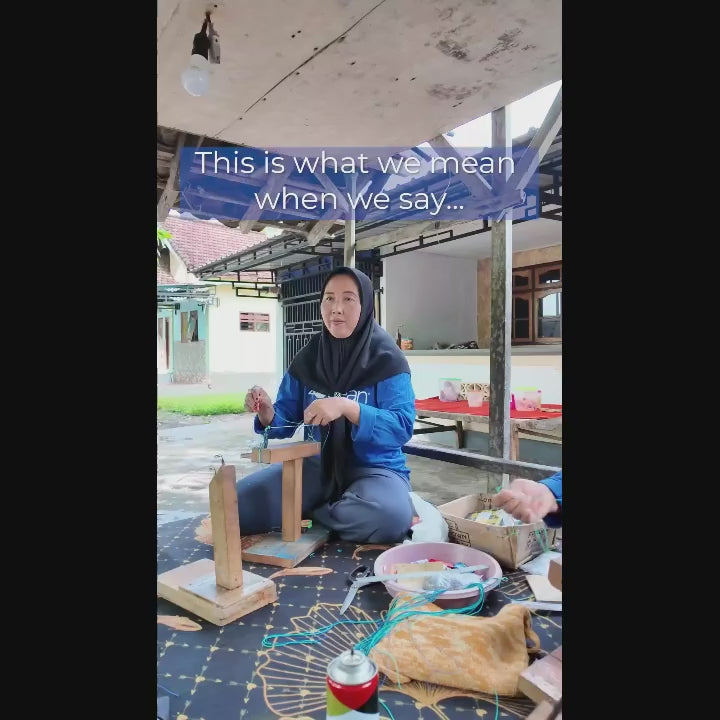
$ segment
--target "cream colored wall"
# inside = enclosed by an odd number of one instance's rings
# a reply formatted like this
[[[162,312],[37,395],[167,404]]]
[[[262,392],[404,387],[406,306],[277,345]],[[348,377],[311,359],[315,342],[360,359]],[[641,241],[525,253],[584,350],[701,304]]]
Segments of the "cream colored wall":
[[[234,289],[228,284],[216,285],[216,294],[219,301],[219,307],[211,307],[209,316],[210,366],[210,373],[275,373],[281,365],[281,349],[278,345],[278,324],[281,320],[280,306],[277,300],[251,297],[236,297]],[[240,330],[240,312],[267,313],[270,317],[270,332],[249,332]]]
[[[482,348],[488,348],[490,341],[490,293],[491,271],[491,258],[484,258],[478,262],[477,303],[477,317],[478,345]],[[529,266],[552,262],[558,262],[562,260],[562,244],[518,252],[513,253],[512,264],[513,268]]]
[[[489,354],[440,355],[442,354],[424,355],[408,354],[407,359],[411,369],[413,387],[417,400],[437,396],[439,389],[439,379],[446,377],[459,378],[464,382],[490,383]],[[562,354],[533,354],[523,352],[523,354],[513,354],[511,360],[511,391],[523,387],[536,387],[542,391],[543,402],[554,404],[562,404]]]
[[[398,326],[402,326],[402,336],[413,339],[414,349],[430,349],[436,342],[455,344],[474,340],[477,325],[475,308],[471,300],[477,293],[476,284],[477,278],[473,260],[420,252],[412,252],[384,260],[384,297],[385,305],[382,320],[383,327],[395,338]]]

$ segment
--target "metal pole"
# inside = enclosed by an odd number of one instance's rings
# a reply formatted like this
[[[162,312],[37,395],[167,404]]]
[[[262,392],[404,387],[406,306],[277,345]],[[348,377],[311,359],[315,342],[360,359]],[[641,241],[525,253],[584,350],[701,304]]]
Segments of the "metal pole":
[[[491,272],[491,311],[489,360],[490,370],[489,449],[490,456],[506,459],[510,457],[511,347],[512,302],[511,289],[512,267],[512,209],[508,209],[501,220],[493,220],[491,230],[492,263]],[[509,112],[507,106],[492,112],[492,146],[503,149],[512,148]],[[495,184],[501,194],[509,172],[509,163],[505,163],[505,178],[498,176],[494,177]],[[510,475],[503,475],[501,480],[503,487],[508,484]]]

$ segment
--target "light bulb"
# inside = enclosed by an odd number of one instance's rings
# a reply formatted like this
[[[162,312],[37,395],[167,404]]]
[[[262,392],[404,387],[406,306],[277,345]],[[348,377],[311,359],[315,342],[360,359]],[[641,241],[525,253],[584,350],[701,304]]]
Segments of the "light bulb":
[[[193,96],[202,96],[206,94],[209,88],[210,82],[210,74],[209,61],[201,55],[196,54],[192,54],[189,65],[183,72],[181,76],[182,85],[186,91]]]

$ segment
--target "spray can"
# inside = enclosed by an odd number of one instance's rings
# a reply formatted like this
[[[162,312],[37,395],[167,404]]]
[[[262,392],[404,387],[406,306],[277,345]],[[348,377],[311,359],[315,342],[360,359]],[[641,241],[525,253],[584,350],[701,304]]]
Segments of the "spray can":
[[[378,671],[376,664],[361,652],[351,649],[343,653],[330,662],[327,671],[327,709],[326,720],[342,717],[342,720],[379,720],[379,705],[378,692],[379,688]]]

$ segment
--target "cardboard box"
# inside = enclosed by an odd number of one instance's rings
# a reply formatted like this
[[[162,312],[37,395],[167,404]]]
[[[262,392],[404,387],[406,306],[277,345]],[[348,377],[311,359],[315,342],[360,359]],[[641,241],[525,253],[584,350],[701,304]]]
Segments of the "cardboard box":
[[[555,530],[547,528],[543,522],[513,526],[500,527],[477,522],[465,518],[471,513],[491,508],[493,495],[472,494],[437,507],[449,527],[449,541],[484,551],[493,556],[504,568],[515,570],[518,566],[540,554],[551,546],[555,539]]]
[[[562,592],[562,555],[558,558],[555,558],[550,561],[548,575],[549,582],[556,588]]]

